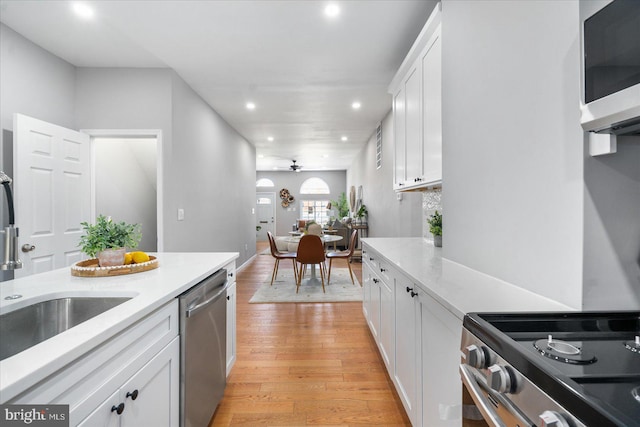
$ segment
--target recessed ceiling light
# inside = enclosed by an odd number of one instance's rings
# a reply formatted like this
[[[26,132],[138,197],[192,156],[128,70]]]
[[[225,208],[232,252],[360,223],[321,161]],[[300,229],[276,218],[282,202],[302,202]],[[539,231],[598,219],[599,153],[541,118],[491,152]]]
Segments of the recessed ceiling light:
[[[266,139],[270,142],[273,142],[274,141],[274,137],[270,136]]]
[[[332,18],[337,16],[340,12],[340,8],[337,4],[331,3],[326,6],[324,10],[325,15]]]
[[[342,136],[341,139],[341,141],[346,142],[348,139],[348,137],[346,136]]]
[[[249,102],[246,104],[246,108],[250,110],[254,110],[256,107],[256,106],[253,102]]]
[[[84,19],[89,19],[93,18],[94,14],[94,12],[92,8],[91,8],[87,5],[83,3],[74,3],[73,6],[73,10],[76,15]]]
[[[360,102],[356,101],[352,103],[352,108],[358,110],[356,109],[360,109],[361,105]]]

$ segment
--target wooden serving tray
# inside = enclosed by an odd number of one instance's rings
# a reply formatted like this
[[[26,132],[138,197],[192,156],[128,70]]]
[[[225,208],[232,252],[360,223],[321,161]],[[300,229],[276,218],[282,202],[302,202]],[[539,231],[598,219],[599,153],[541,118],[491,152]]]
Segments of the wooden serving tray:
[[[107,277],[112,276],[132,274],[156,269],[159,265],[157,258],[154,256],[150,256],[150,260],[146,262],[142,263],[108,267],[100,267],[97,258],[82,261],[77,263],[71,267],[71,275],[81,277]]]

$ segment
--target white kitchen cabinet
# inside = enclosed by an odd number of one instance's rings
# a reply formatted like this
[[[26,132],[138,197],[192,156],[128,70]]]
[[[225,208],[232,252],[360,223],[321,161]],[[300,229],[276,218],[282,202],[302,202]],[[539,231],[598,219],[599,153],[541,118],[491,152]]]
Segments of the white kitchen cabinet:
[[[236,331],[236,275],[235,262],[231,262],[224,267],[227,271],[227,279],[230,283],[227,289],[227,293],[226,297],[227,301],[227,316],[226,320],[227,324],[226,337],[226,374],[228,377],[236,360],[237,354]]]
[[[123,427],[134,427],[146,425],[157,427],[179,426],[179,390],[177,386],[179,379],[179,337],[175,337],[172,342],[156,355],[134,375],[87,417],[77,425],[81,427],[100,427],[104,426]]]
[[[410,419],[414,425],[417,415],[417,389],[420,371],[418,357],[418,339],[420,335],[419,327],[420,325],[417,321],[416,310],[417,306],[415,296],[418,291],[412,282],[401,275],[396,278],[395,298],[395,365],[392,377],[401,400]]]
[[[394,146],[394,168],[393,172],[394,180],[393,184],[395,189],[399,189],[403,187],[407,179],[406,168],[406,128],[405,93],[404,84],[393,93],[393,124]]]
[[[420,292],[417,297],[420,335],[420,343],[418,359],[421,370],[418,387],[420,395],[416,426],[451,427],[460,426],[461,414],[460,400],[462,392],[461,381],[451,381],[452,377],[458,379],[458,368],[460,361],[459,347],[461,341],[462,321],[424,292]]]
[[[371,296],[367,302],[367,287],[363,304],[369,314],[368,323],[388,371],[409,418],[414,426],[451,427],[459,425],[461,417],[461,384],[458,380],[459,349],[462,327],[461,320],[433,298],[422,284],[416,282],[385,256],[370,247],[365,240],[363,244],[364,254],[363,276],[365,283],[369,285]]]
[[[388,369],[392,370],[394,359],[394,298],[393,293],[394,279],[390,273],[391,269],[375,251],[364,249],[364,256],[363,275],[365,290],[364,288],[363,310],[372,333],[375,339],[384,362]]]
[[[174,299],[137,322],[93,350],[17,396],[6,403],[21,404],[37,403],[68,404],[70,409],[70,425],[74,426],[86,421],[87,417],[95,417],[99,420],[110,420],[111,405],[106,414],[99,410],[112,401],[125,402],[120,393],[126,387],[138,388],[140,401],[134,406],[141,415],[157,398],[171,415],[167,420],[170,426],[177,426],[179,422],[179,386],[178,381],[179,351],[169,350],[165,351],[169,346],[173,349],[178,344],[178,301]],[[163,381],[155,377],[160,370],[167,376]],[[85,423],[85,425],[111,425],[111,420],[103,423]],[[160,369],[157,364],[160,359],[166,362]],[[140,382],[136,385],[128,382],[135,379]],[[153,390],[143,394],[141,388]],[[149,418],[153,420],[153,414],[148,414]],[[152,364],[151,360],[159,360]]]
[[[413,191],[440,185],[442,180],[442,126],[441,65],[441,31],[440,4],[438,4],[397,72],[389,87],[389,91],[393,97],[394,149],[394,190],[399,191]]]

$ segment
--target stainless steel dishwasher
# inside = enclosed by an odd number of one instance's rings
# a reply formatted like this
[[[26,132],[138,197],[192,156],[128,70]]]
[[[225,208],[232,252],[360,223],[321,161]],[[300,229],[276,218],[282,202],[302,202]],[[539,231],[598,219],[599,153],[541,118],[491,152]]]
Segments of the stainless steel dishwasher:
[[[180,309],[180,342],[181,346],[180,381],[180,389],[181,427],[207,427],[212,416],[223,395],[226,384],[226,307],[227,273],[225,269],[221,269],[194,286],[179,297]]]

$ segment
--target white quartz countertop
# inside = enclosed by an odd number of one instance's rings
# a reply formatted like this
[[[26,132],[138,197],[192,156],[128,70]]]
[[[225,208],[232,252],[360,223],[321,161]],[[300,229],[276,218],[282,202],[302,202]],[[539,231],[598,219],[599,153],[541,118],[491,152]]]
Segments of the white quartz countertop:
[[[0,403],[4,403],[128,327],[171,300],[238,257],[239,253],[155,253],[160,267],[149,271],[112,277],[94,277],[88,278],[71,276],[69,267],[0,283],[0,315],[25,306],[46,300],[74,296],[97,297],[109,296],[133,298],[93,318],[0,362]],[[10,300],[4,299],[15,294],[23,295],[20,299]]]
[[[476,312],[575,311],[575,309],[551,299],[495,278],[470,269],[442,257],[442,248],[437,248],[431,243],[422,238],[363,238],[363,242],[384,257],[437,301],[461,320],[467,312]]]

